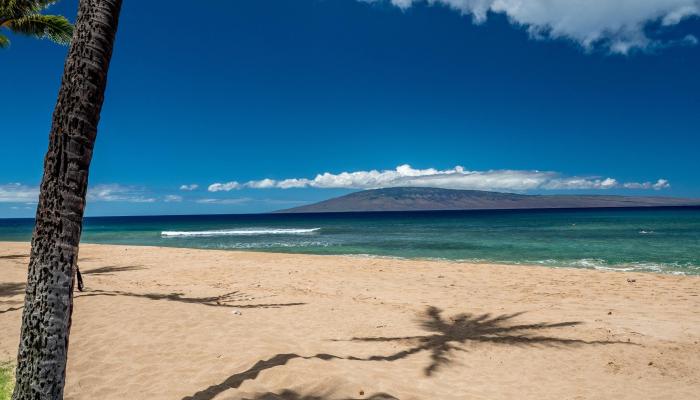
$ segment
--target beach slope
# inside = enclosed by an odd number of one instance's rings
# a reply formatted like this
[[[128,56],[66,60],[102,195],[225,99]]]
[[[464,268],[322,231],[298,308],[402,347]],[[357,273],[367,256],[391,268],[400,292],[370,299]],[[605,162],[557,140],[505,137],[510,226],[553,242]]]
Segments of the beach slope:
[[[81,245],[80,267],[87,289],[76,294],[67,373],[66,399],[289,399],[298,400],[375,399],[695,399],[700,391],[700,278],[678,276],[537,267],[394,260],[338,256],[320,256],[101,245]],[[0,243],[0,362],[14,359],[18,343],[29,244],[23,243]]]

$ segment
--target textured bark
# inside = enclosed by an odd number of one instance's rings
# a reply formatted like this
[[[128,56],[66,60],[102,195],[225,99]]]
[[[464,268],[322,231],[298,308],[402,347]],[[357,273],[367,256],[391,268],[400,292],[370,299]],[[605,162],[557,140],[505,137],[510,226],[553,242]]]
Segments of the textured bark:
[[[106,83],[107,75],[122,0],[80,0],[76,27],[64,69],[62,82],[53,116],[48,149],[44,163],[44,169],[33,237],[17,363],[16,382],[13,399],[61,399],[63,395],[73,300],[74,279],[85,204],[89,170]]]

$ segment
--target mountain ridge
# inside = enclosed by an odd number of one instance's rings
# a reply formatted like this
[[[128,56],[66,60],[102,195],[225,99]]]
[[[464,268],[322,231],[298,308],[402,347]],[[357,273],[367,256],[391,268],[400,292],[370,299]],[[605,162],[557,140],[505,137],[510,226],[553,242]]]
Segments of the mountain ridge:
[[[336,212],[405,211],[472,210],[586,208],[607,208],[681,206],[700,206],[700,199],[691,199],[657,196],[588,195],[532,195],[472,190],[447,189],[424,187],[395,187],[393,188],[373,189],[361,191],[307,205],[275,211],[275,213],[313,213]]]

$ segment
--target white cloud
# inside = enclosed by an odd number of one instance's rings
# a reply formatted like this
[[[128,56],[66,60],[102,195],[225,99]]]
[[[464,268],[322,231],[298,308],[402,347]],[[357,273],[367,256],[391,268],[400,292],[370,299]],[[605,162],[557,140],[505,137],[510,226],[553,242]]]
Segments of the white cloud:
[[[670,187],[670,183],[665,179],[658,179],[656,183],[649,182],[645,182],[641,183],[633,182],[623,184],[623,187],[629,189],[651,189],[658,190],[665,189]]]
[[[17,183],[10,183],[8,184],[0,185],[0,203],[34,203],[38,202],[39,192],[39,188],[37,187],[28,186]]]
[[[690,4],[678,6],[663,16],[662,22],[664,26],[668,26],[678,24],[682,20],[691,16],[698,15],[700,14],[700,6],[698,2],[688,1]]]
[[[551,190],[601,190],[618,188],[623,189],[664,189],[670,186],[668,180],[660,179],[656,183],[646,182],[620,182],[613,178],[569,176],[550,171],[526,170],[504,170],[470,171],[460,166],[444,170],[432,168],[424,169],[415,169],[405,163],[393,170],[378,170],[343,172],[335,174],[327,172],[317,175],[314,179],[302,178],[294,178],[277,181],[270,179],[250,181],[243,185],[237,183],[229,189],[252,188],[323,188],[368,189],[403,186],[482,190],[511,191]],[[209,191],[219,191],[222,184],[212,184]]]
[[[210,185],[209,184],[208,191],[210,192],[229,191],[241,188],[241,186],[238,182],[234,181],[230,182],[224,183],[214,183]]]
[[[169,203],[170,202],[182,202],[183,198],[182,196],[176,195],[167,195],[164,197],[164,201]]]
[[[652,185],[653,188],[657,190],[668,188],[671,186],[669,181],[665,179],[659,179],[656,183]]]
[[[659,22],[664,26],[672,26],[689,17],[700,15],[700,0],[359,0],[367,3],[389,1],[394,5],[402,9],[410,8],[413,4],[422,3],[446,6],[472,18],[475,23],[479,24],[487,20],[489,12],[506,15],[513,24],[525,27],[533,38],[541,39],[556,38],[565,38],[575,41],[588,50],[598,47],[605,48],[614,53],[625,53],[634,48],[641,49],[666,46],[665,42],[649,37],[644,27],[651,22]]]
[[[246,203],[251,201],[253,199],[247,198],[221,198],[223,199],[215,198],[204,198],[196,200],[196,203],[203,204],[215,204],[222,205],[241,204]]]
[[[12,207],[8,207],[12,210],[34,210],[35,208],[36,207],[24,206],[10,206]]]
[[[274,180],[270,179],[262,179],[264,180],[256,181],[251,181],[245,184],[245,186],[252,188],[257,188],[261,189],[266,188],[271,188],[275,187],[276,182]]]
[[[193,191],[199,188],[199,185],[197,184],[182,184],[179,189],[185,191]]]
[[[691,34],[687,34],[682,40],[682,42],[686,44],[691,46],[699,44],[698,43],[698,38],[695,36]]]
[[[285,180],[278,182],[277,181],[276,187],[282,188],[283,189],[298,188],[302,188],[307,186],[309,182],[309,180],[305,179],[285,179]]]
[[[120,202],[145,203],[151,203],[157,200],[154,198],[144,196],[142,189],[130,186],[124,186],[117,184],[103,184],[88,188],[88,192],[87,197],[89,201]]]
[[[120,202],[148,203],[155,202],[155,198],[148,197],[144,196],[142,189],[130,186],[124,186],[116,184],[101,184],[93,187],[89,187],[87,196],[89,201]],[[39,196],[39,186],[28,186],[17,183],[10,183],[12,184],[0,185],[0,202],[11,203],[37,203]]]

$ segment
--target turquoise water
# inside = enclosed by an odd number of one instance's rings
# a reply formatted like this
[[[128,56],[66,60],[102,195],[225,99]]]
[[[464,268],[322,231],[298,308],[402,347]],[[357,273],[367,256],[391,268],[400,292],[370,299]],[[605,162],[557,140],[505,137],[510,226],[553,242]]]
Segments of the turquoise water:
[[[263,251],[317,254],[337,254],[525,264],[681,274],[700,274],[700,208],[655,209],[499,211],[425,212],[388,213],[227,215],[210,216],[103,217],[86,219],[82,242],[97,243]],[[24,219],[0,219],[0,240],[30,240],[33,220]]]

